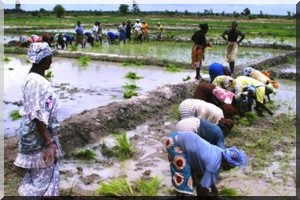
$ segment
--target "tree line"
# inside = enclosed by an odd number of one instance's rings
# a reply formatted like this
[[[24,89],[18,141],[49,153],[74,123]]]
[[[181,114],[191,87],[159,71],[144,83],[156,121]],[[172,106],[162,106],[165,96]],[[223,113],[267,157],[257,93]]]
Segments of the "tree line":
[[[284,16],[280,15],[272,15],[266,14],[262,11],[258,14],[252,14],[250,9],[246,8],[240,13],[235,11],[232,13],[225,13],[225,11],[218,13],[214,13],[212,9],[206,9],[202,12],[198,11],[199,12],[190,12],[186,10],[182,12],[177,10],[173,11],[166,10],[164,11],[141,11],[138,4],[134,0],[132,5],[132,9],[130,11],[130,6],[127,4],[120,4],[120,5],[117,11],[104,11],[100,10],[78,11],[71,10],[67,12],[64,7],[60,4],[58,4],[54,7],[52,11],[48,11],[43,8],[35,11],[28,11],[22,10],[20,3],[16,3],[14,9],[4,9],[4,14],[27,13],[31,14],[33,16],[37,16],[40,14],[55,14],[58,18],[63,17],[66,15],[74,15],[79,14],[84,15],[89,14],[93,14],[97,16],[105,14],[120,15],[163,15],[171,17],[179,15],[192,16],[228,16],[232,17],[237,18],[241,16],[245,16],[249,18],[249,19],[278,17],[291,18],[295,18],[300,16],[300,12],[294,13],[290,12],[292,11],[287,11],[287,15]]]

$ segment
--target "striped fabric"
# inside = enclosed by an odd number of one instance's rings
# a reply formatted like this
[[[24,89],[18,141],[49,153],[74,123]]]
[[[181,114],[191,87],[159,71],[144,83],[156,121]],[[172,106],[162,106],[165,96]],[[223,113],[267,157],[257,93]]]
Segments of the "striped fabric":
[[[224,115],[222,109],[215,105],[199,99],[185,99],[179,106],[179,110],[181,118],[182,119],[189,117],[199,117],[197,118],[203,119],[215,124],[218,124],[221,118],[224,118]]]
[[[196,114],[196,107],[194,105],[193,100],[189,99],[185,100],[179,105],[179,110],[181,119],[188,117],[194,116],[195,118]]]
[[[190,118],[185,118],[179,121],[176,126],[175,129],[175,131],[182,131],[198,133],[198,130],[200,126],[200,119],[195,117],[188,117]]]

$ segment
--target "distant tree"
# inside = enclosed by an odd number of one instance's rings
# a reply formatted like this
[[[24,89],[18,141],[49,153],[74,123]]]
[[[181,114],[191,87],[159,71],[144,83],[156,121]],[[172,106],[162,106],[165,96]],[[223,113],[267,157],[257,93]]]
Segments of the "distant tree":
[[[15,7],[16,10],[21,10],[21,5],[19,1],[20,0],[16,0]]]
[[[138,14],[140,11],[139,7],[135,0],[133,0],[132,9],[133,14]]]
[[[41,13],[45,13],[47,11],[43,8],[40,8],[39,12]]]
[[[188,10],[185,10],[184,13],[184,15],[189,15],[189,14]]]
[[[240,16],[239,13],[238,14],[235,10],[233,13],[234,18],[238,18]]]
[[[288,18],[289,17],[291,17],[291,11],[287,11]]]
[[[59,4],[57,4],[53,9],[53,11],[56,15],[59,19],[60,18],[65,14],[65,10],[63,6]]]
[[[250,9],[249,8],[245,8],[243,12],[240,14],[245,15],[250,15],[251,13]]]
[[[129,5],[123,4],[122,3],[119,7],[119,12],[123,15],[124,15],[128,14],[129,10]]]
[[[225,11],[224,10],[221,14],[223,17],[225,15]]]

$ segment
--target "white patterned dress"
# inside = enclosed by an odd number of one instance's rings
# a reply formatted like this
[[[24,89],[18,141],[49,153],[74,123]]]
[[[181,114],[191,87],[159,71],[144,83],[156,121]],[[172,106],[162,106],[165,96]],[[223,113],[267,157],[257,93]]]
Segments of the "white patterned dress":
[[[22,116],[21,124],[18,133],[20,138],[18,155],[14,163],[17,166],[27,169],[27,172],[24,177],[18,191],[21,196],[59,196],[59,166],[58,159],[51,163],[45,163],[43,158],[45,150],[45,146],[44,141],[37,129],[36,124],[33,120],[37,119],[45,124],[51,135],[51,137],[57,147],[57,156],[58,158],[62,156],[61,148],[58,135],[59,129],[59,124],[56,117],[57,115],[57,100],[56,95],[49,81],[44,77],[36,73],[30,73],[25,77],[25,82],[22,88],[23,96],[23,107],[20,112]]]

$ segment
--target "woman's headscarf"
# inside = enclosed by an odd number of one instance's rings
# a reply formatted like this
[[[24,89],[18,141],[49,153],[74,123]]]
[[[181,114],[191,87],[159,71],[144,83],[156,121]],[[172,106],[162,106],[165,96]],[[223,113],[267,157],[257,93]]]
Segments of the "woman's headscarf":
[[[51,49],[48,44],[49,43],[43,42],[40,42],[36,43],[32,43],[29,48],[27,53],[27,57],[30,62],[34,64],[38,64],[44,58],[52,54]]]
[[[248,163],[248,159],[247,156],[242,149],[241,151],[234,146],[233,147],[227,148],[222,152],[224,158],[226,159],[230,166],[234,167],[239,166],[239,167],[248,165],[246,164]]]

